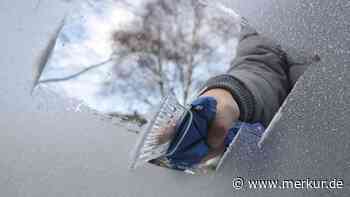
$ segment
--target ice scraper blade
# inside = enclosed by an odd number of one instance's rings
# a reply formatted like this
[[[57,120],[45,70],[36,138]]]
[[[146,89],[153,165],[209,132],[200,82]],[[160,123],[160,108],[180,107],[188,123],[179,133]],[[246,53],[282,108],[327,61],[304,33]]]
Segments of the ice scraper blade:
[[[176,98],[174,94],[169,93],[162,101],[156,111],[156,112],[144,131],[140,135],[139,140],[136,145],[132,154],[130,165],[130,169],[133,169],[139,166],[152,160],[166,155],[167,151],[176,132],[174,126],[177,122],[181,120],[189,110],[189,109],[179,103]]]

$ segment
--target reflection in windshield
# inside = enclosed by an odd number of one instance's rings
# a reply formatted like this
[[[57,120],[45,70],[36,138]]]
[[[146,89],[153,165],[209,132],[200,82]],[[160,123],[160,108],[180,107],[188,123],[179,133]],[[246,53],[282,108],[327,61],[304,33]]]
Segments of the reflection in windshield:
[[[146,114],[159,103],[162,97],[170,90],[174,92],[178,100],[183,104],[189,103],[203,83],[210,77],[225,72],[235,55],[239,30],[238,18],[231,14],[232,10],[222,9],[195,1],[181,0],[131,1],[115,0],[113,1],[91,1],[83,3],[73,14],[66,19],[65,24],[57,38],[55,47],[50,59],[45,67],[38,83],[42,87],[48,88],[65,97],[77,99],[87,106],[102,113],[130,121],[136,121],[141,125],[146,122]]]

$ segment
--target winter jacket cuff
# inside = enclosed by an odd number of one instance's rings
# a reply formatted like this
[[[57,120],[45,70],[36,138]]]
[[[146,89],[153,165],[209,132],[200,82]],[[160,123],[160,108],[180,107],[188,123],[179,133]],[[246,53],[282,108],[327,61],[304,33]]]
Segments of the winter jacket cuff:
[[[201,94],[211,89],[219,88],[224,89],[230,92],[234,99],[237,103],[239,107],[240,111],[240,118],[238,118],[242,121],[249,122],[253,119],[255,103],[254,97],[252,94],[244,84],[233,76],[226,74],[222,75],[220,75],[212,78],[207,81],[204,87],[200,93]]]

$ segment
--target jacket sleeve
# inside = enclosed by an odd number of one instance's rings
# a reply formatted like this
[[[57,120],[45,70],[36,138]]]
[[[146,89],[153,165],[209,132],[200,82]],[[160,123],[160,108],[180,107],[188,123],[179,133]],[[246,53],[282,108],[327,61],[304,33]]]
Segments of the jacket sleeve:
[[[272,41],[265,37],[260,35],[252,29],[247,28],[243,28],[235,59],[232,64],[227,74],[216,76],[208,80],[203,91],[216,88],[221,88],[230,91],[233,97],[239,105],[240,111],[240,120],[247,122],[260,122],[267,126],[291,89],[291,85],[288,79],[288,65],[286,60],[286,56],[279,46]]]

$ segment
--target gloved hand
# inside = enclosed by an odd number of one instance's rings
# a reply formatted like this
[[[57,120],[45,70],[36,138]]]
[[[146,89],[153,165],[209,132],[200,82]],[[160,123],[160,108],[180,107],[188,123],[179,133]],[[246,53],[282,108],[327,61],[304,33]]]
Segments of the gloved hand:
[[[254,128],[262,124],[254,124],[242,123],[237,121],[238,117],[234,110],[234,104],[230,103],[232,100],[219,96],[227,96],[225,92],[215,91],[208,92],[192,102],[190,110],[186,115],[183,120],[177,123],[175,128],[176,130],[175,135],[167,152],[167,158],[174,169],[184,170],[192,167],[202,162],[222,154],[230,144],[238,132],[241,127],[246,127],[254,130]],[[231,95],[230,96],[233,99]]]
[[[207,155],[209,151],[209,147],[207,143],[208,135],[208,128],[215,118],[216,114],[216,110],[217,102],[214,97],[201,97],[196,100],[192,102],[190,110],[186,115],[183,120],[177,123],[176,128],[176,133],[167,152],[168,155],[167,158],[170,161],[174,168],[180,169],[184,169],[189,168],[198,163]]]

